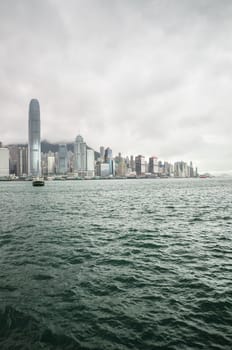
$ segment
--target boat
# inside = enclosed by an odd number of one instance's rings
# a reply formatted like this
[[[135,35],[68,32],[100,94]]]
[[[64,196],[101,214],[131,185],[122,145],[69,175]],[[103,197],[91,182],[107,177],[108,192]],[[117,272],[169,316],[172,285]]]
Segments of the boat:
[[[40,177],[35,177],[37,178],[33,178],[32,181],[32,185],[35,186],[44,186],[45,184],[44,178]]]

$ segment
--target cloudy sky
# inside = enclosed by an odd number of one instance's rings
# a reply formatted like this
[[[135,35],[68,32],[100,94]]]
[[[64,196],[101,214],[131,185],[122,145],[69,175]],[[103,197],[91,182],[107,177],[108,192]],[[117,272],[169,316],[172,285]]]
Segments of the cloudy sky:
[[[100,145],[110,146],[115,154],[121,151],[123,155],[142,154],[146,156],[157,155],[160,159],[170,161],[178,160],[193,161],[201,171],[232,171],[232,0],[226,0],[19,0],[0,0],[0,139],[4,144],[27,141],[28,106],[31,98],[36,98],[40,101],[42,138],[53,142],[73,141],[79,132],[91,148],[98,150]]]

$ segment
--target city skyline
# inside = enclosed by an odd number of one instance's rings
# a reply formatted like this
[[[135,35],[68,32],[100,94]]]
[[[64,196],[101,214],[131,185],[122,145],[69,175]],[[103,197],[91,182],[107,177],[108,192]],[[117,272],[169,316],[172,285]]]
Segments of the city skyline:
[[[10,1],[0,3],[0,34],[2,43],[0,96],[1,108],[0,124],[1,128],[0,140],[5,144],[27,142],[27,134],[22,126],[27,124],[27,105],[32,96],[36,96],[42,105],[43,123],[41,138],[60,143],[74,139],[78,133],[84,135],[86,142],[96,149],[102,144],[111,146],[115,153],[153,155],[171,162],[183,159],[190,159],[204,172],[232,172],[232,143],[230,133],[232,126],[230,118],[232,103],[230,96],[232,76],[230,57],[232,47],[230,38],[232,7],[231,2],[224,0],[220,2],[216,1],[149,1],[144,4],[140,2],[127,0],[115,3],[104,1],[71,1],[67,4],[61,1],[30,1],[14,2]]]
[[[117,156],[113,155],[112,149],[101,145],[98,152],[87,145],[83,137],[79,133],[72,144],[72,150],[68,149],[67,143],[59,143],[56,152],[54,149],[54,145],[47,143],[47,149],[45,152],[41,149],[40,126],[40,105],[38,99],[34,98],[29,102],[28,125],[28,144],[24,145],[13,144],[4,146],[0,141],[1,158],[0,156],[0,177],[14,179],[39,176],[52,176],[57,175],[63,177],[72,179],[81,178],[91,179],[98,178],[142,178],[146,177],[155,178],[162,177],[197,178],[199,175],[197,167],[194,169],[192,160],[189,164],[183,161],[177,161],[173,164],[166,161],[158,161],[158,157],[152,156],[147,160],[141,153],[138,155],[123,156],[120,151]]]

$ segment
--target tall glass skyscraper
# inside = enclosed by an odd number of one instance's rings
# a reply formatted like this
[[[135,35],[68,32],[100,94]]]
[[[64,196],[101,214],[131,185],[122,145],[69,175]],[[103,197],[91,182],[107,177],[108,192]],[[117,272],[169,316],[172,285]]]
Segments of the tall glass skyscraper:
[[[28,175],[37,176],[41,175],[41,154],[40,131],[40,108],[39,103],[37,99],[33,99],[30,101],[29,110],[29,119],[28,130],[29,134],[28,147]]]
[[[58,173],[61,174],[65,174],[67,173],[68,163],[67,165],[68,161],[67,146],[66,144],[59,144],[58,155]]]
[[[86,175],[87,167],[87,148],[82,136],[80,135],[78,135],[75,140],[74,147],[74,172],[75,172],[81,175],[79,176],[84,176]]]
[[[108,163],[109,165],[109,175],[113,175],[114,177],[115,173],[115,163],[113,159],[113,155],[112,150],[108,147],[107,149],[106,147],[105,154],[105,163]]]

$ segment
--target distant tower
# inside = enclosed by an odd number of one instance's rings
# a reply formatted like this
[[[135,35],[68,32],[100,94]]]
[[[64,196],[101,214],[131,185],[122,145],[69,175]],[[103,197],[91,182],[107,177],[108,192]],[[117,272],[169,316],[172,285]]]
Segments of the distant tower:
[[[158,161],[156,156],[152,156],[154,157],[150,157],[149,160],[149,169],[148,169],[150,173],[158,175]]]
[[[145,157],[141,155],[139,155],[135,157],[135,168],[136,174],[140,176],[145,174],[146,170],[145,167]]]
[[[40,109],[38,100],[34,99],[33,98],[30,102],[29,109],[29,119],[28,130],[29,134],[28,147],[28,175],[37,176],[41,175],[41,154],[40,131]]]
[[[68,162],[67,145],[65,144],[59,144],[58,155],[58,173],[61,174],[66,174],[67,172],[68,166]]]
[[[113,157],[112,148],[111,150],[108,146],[105,150],[105,163],[108,163],[109,165],[109,175],[113,175],[114,177],[115,173],[115,160],[114,162]]]
[[[80,176],[84,176],[86,175],[87,165],[87,148],[82,136],[80,135],[78,135],[75,140],[74,145],[74,172],[79,174]]]
[[[108,163],[113,159],[113,156],[112,151],[108,146],[105,151],[105,162]]]
[[[1,147],[0,150],[0,177],[5,177],[9,176],[9,150],[10,149]]]
[[[103,163],[104,159],[105,150],[103,146],[100,146],[100,159]]]

